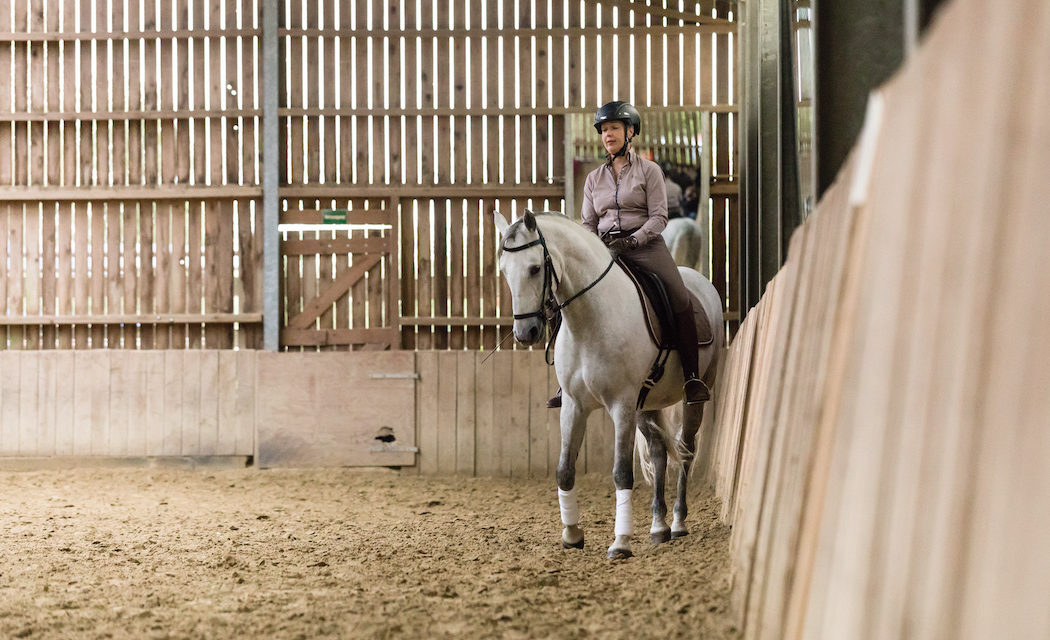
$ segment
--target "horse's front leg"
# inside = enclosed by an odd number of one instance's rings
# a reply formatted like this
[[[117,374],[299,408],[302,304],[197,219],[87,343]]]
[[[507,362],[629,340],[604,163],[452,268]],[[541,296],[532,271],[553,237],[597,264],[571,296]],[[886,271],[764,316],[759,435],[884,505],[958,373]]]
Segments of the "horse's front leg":
[[[608,552],[608,558],[630,558],[633,554],[630,547],[630,539],[633,532],[633,517],[631,499],[634,480],[633,455],[636,425],[634,419],[635,414],[633,409],[619,407],[611,412],[615,427],[615,453],[613,469],[613,477],[616,490],[616,507],[615,514],[614,541]]]
[[[704,404],[683,404],[681,436],[683,445],[682,459],[677,486],[677,494],[673,512],[671,536],[675,538],[686,536],[689,532],[685,522],[688,513],[687,500],[688,478],[696,455],[697,435],[702,419]]]
[[[567,394],[563,394],[563,403],[560,415],[561,437],[561,446],[557,474],[559,505],[564,528],[562,534],[562,544],[564,548],[584,548],[584,536],[579,524],[578,498],[575,486],[576,463],[585,433],[587,413],[583,411],[578,402]]]

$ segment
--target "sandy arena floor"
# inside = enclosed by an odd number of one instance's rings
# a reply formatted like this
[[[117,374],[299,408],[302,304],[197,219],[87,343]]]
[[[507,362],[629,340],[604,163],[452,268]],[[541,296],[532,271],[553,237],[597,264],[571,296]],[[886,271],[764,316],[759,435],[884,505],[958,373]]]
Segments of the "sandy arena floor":
[[[689,521],[693,535],[659,547],[648,545],[650,490],[641,484],[635,494],[635,558],[610,563],[604,556],[612,538],[613,488],[609,476],[583,476],[579,481],[586,550],[563,550],[554,481],[403,477],[394,471],[110,468],[0,473],[0,637],[179,638],[275,637],[282,638],[737,638],[725,615],[729,596],[728,531],[717,522],[717,501],[695,495]]]

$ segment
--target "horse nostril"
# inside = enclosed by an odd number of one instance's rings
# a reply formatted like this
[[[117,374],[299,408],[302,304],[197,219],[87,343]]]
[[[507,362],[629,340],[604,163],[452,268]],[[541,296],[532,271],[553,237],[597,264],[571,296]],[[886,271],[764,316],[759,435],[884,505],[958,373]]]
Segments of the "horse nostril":
[[[534,342],[538,337],[538,327],[534,326],[530,328],[529,335],[529,339]]]

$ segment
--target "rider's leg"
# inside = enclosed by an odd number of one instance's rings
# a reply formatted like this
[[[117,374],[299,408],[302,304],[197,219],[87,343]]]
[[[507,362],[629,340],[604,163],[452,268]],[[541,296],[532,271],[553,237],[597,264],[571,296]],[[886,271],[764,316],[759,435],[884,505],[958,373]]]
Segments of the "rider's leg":
[[[690,294],[673,259],[662,238],[658,238],[633,250],[626,259],[657,275],[664,283],[675,318],[677,329],[676,344],[678,348],[683,373],[685,402],[691,404],[703,402],[710,398],[710,391],[700,378],[698,368],[698,341]]]

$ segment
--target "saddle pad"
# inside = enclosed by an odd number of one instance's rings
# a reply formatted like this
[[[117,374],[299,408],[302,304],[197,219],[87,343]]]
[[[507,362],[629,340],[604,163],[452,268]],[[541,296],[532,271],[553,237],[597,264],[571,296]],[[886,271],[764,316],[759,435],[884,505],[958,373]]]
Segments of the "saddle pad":
[[[617,260],[634,285],[641,301],[647,330],[651,340],[656,347],[677,348],[672,340],[664,341],[664,336],[674,336],[673,315],[670,311],[670,305],[662,284],[653,274],[646,272],[636,272],[629,268],[625,262]],[[690,291],[690,297],[697,333],[698,346],[706,346],[712,342],[713,336],[697,296]],[[658,301],[659,307],[654,304],[654,300]]]

